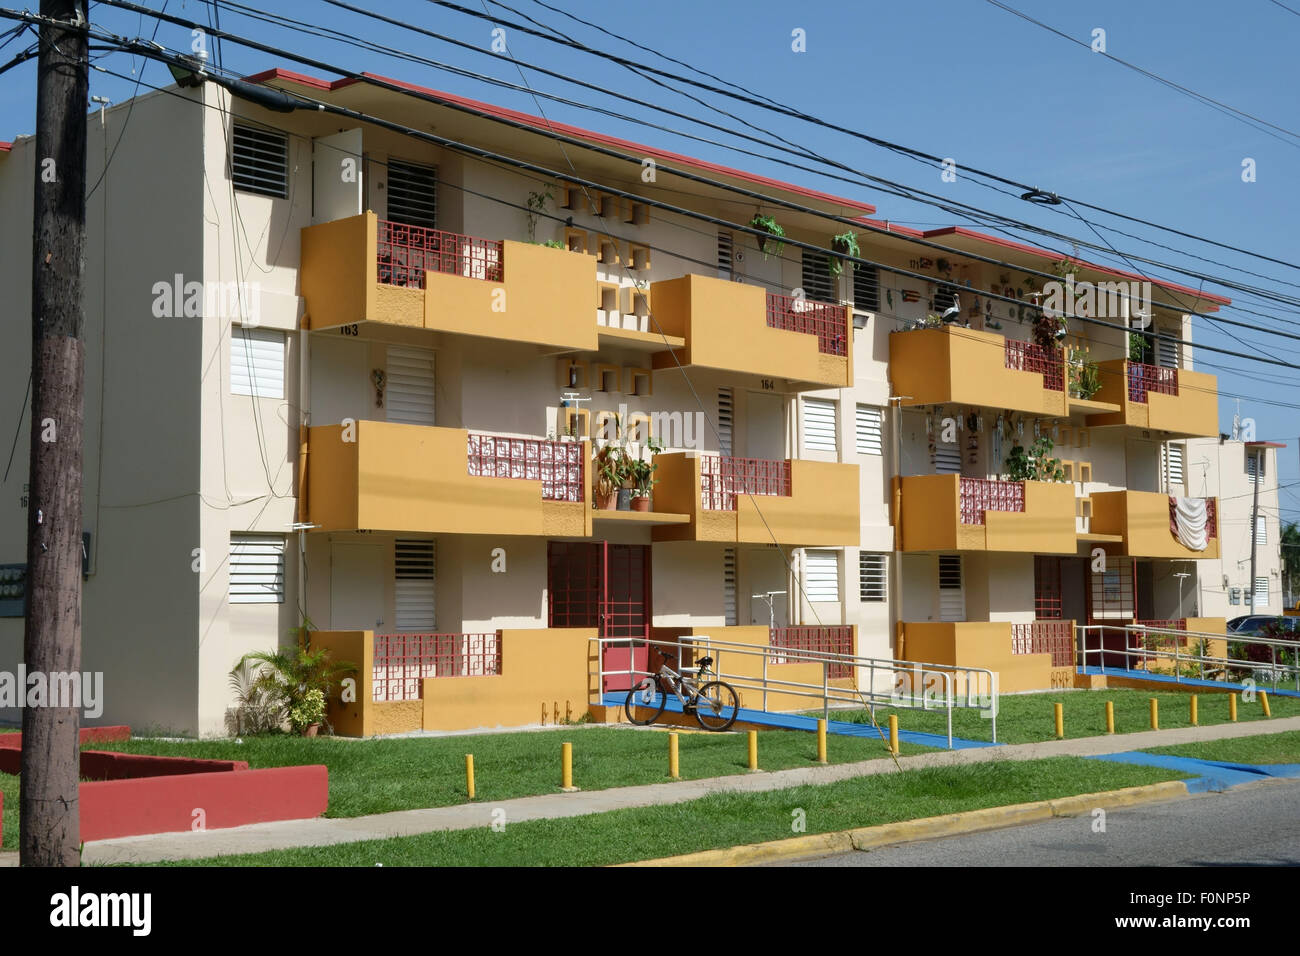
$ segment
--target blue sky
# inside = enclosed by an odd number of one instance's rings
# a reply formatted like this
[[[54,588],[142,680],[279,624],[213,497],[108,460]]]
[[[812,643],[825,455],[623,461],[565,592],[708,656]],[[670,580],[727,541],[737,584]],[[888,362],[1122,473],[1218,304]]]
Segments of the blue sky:
[[[1270,136],[980,0],[817,2],[658,0],[654,3],[548,0],[551,4],[762,94],[851,128],[1096,204],[1285,260],[1299,262],[1296,237],[1298,137]],[[1204,0],[1070,3],[1010,0],[1011,5],[1086,43],[1102,28],[1109,53],[1284,128],[1298,130],[1294,49],[1300,38],[1300,17],[1267,0],[1240,0],[1229,7]],[[982,187],[967,175],[945,184],[937,170],[853,138],[701,94],[773,132],[864,171],[1070,234],[1095,239],[1085,223]],[[1242,414],[1257,422],[1257,437],[1291,444],[1279,457],[1283,515],[1300,517],[1298,447],[1300,391],[1300,372],[1201,351],[1196,365],[1219,375],[1221,430],[1229,430],[1238,395]],[[226,29],[356,70],[368,70],[536,113],[530,96],[249,19],[223,4],[221,24]],[[629,123],[542,101],[547,116],[874,202],[881,217],[924,228],[962,221],[940,210],[849,184],[815,177]],[[1177,249],[1103,232],[1117,248],[1292,295],[1300,295],[1300,271],[1088,213],[1089,217]],[[271,11],[517,83],[520,75],[507,59],[461,49],[312,0],[276,0]],[[514,57],[715,120],[716,115],[615,65],[509,30],[505,36]],[[365,4],[392,17],[490,50],[490,25],[422,0]],[[0,77],[0,141],[33,131],[34,62]],[[1198,319],[1196,341],[1300,364],[1297,342],[1244,329],[1223,330]],[[509,0],[511,6],[593,46],[662,68],[679,69],[528,0]],[[1300,334],[1300,309],[1231,292],[1234,303],[1269,316],[1224,309],[1222,317]],[[122,35],[149,37],[154,27],[135,15],[92,3],[91,21]],[[282,59],[224,44],[221,65],[249,74],[275,65],[317,73]],[[129,81],[94,73],[91,92],[121,102],[132,94]],[[197,0],[168,0],[168,12],[207,22],[211,7]],[[586,101],[593,95],[529,72],[531,86]],[[189,49],[189,31],[164,24],[156,39],[171,49]],[[606,98],[600,105],[681,128],[684,124]],[[99,60],[100,66],[129,75],[141,61],[118,53]],[[142,74],[147,83],[168,83],[166,69],[154,62]],[[792,52],[791,33],[806,30],[807,52]],[[1245,157],[1256,161],[1257,181],[1241,181]],[[16,41],[0,54],[1,63],[27,41]],[[461,0],[470,9],[481,10],[482,0]],[[1224,263],[1197,262],[1186,251]],[[504,19],[517,15],[489,4]],[[1235,265],[1268,278],[1231,271]]]

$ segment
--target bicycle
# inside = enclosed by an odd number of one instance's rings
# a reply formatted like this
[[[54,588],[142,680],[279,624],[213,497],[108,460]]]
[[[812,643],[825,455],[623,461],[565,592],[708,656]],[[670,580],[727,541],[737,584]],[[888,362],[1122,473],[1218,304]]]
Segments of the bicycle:
[[[724,731],[736,721],[739,708],[739,696],[733,687],[717,679],[700,684],[697,680],[706,676],[714,660],[710,657],[701,658],[698,668],[682,668],[682,673],[675,670],[667,663],[673,656],[660,648],[659,653],[664,661],[658,673],[641,678],[628,692],[624,707],[627,718],[633,724],[644,726],[655,722],[665,710],[669,690],[682,702],[683,713],[692,713],[702,728],[712,731]],[[696,679],[687,676],[686,671],[694,671]]]

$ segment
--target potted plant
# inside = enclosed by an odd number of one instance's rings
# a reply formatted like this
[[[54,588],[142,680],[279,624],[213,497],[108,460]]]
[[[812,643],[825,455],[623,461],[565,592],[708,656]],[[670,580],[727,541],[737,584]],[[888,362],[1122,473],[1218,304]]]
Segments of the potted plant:
[[[631,510],[643,512],[651,511],[651,496],[654,484],[658,482],[653,476],[658,467],[653,457],[663,450],[663,445],[656,438],[650,438],[646,443],[646,448],[651,454],[651,460],[647,461],[639,457],[629,460],[629,470],[633,486],[633,492],[631,500]]]
[[[759,247],[763,254],[765,259],[772,255],[779,255],[785,244],[779,240],[785,236],[784,230],[773,217],[756,213],[747,224],[751,227],[766,233],[773,238],[763,238],[759,240]]]
[[[832,248],[836,251],[852,257],[858,257],[860,253],[856,232],[852,231],[847,231],[832,237]],[[836,277],[842,274],[843,268],[843,259],[832,255],[829,260],[829,266],[831,275]],[[857,262],[853,265],[857,269]]]
[[[279,723],[288,722],[293,733],[305,736],[315,736],[322,724],[326,724],[326,704],[335,681],[343,675],[357,671],[355,664],[332,661],[328,650],[323,648],[313,650],[302,646],[291,649],[280,649],[270,652],[251,652],[240,659],[240,666],[251,662],[258,666],[254,685],[270,702]]]
[[[1070,397],[1086,400],[1090,399],[1102,388],[1098,364],[1088,360],[1090,354],[1088,349],[1081,347],[1070,347],[1067,353],[1067,363],[1069,374]]]
[[[600,510],[615,510],[620,492],[627,478],[627,454],[620,443],[610,441],[598,448],[593,457],[595,484],[595,507]]]
[[[1008,454],[1005,462],[1006,470],[1006,481],[1030,481],[1061,482],[1065,481],[1065,472],[1061,460],[1049,457],[1054,445],[1050,437],[1042,435],[1033,442],[1027,451],[1018,441]]]

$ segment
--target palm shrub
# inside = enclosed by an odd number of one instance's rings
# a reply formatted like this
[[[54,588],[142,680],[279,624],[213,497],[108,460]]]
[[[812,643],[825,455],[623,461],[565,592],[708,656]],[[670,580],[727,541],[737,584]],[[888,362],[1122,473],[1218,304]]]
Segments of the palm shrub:
[[[324,723],[332,731],[325,718],[325,704],[336,682],[346,674],[355,673],[358,669],[353,663],[332,661],[326,648],[313,649],[299,646],[291,649],[252,652],[241,658],[240,665],[252,665],[256,668],[253,686],[269,704],[277,724],[288,722],[294,734],[302,734],[311,724]]]

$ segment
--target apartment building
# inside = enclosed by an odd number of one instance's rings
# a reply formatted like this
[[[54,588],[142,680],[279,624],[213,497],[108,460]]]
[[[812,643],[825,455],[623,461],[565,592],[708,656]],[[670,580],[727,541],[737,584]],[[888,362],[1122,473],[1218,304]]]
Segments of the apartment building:
[[[210,84],[148,95],[91,117],[88,208],[84,668],[106,673],[105,720],[204,734],[223,732],[231,703],[226,674],[242,653],[288,641],[305,621],[313,641],[361,667],[357,701],[333,703],[332,722],[346,734],[520,724],[574,717],[622,678],[593,679],[600,667],[644,666],[650,654],[638,640],[688,637],[990,667],[1012,691],[1072,682],[1072,625],[1184,617],[1178,569],[1220,559],[1217,487],[1187,485],[1188,440],[1218,436],[1216,379],[1193,369],[1192,350],[1149,333],[1190,340],[1191,311],[1212,311],[1227,300],[1177,287],[1161,288],[1135,323],[1125,296],[1113,312],[1067,304],[1069,354],[1031,342],[1035,286],[1021,270],[1046,270],[1059,255],[958,228],[922,233],[875,221],[873,206],[440,93],[414,98],[370,85],[270,71],[253,79],[534,164],[602,184],[596,190],[321,112],[269,113]],[[21,656],[25,464],[16,461],[0,505],[0,571],[9,583],[0,615],[0,669]],[[662,443],[649,511],[597,509],[592,453],[615,436],[649,461],[649,438]],[[13,223],[30,216],[34,144],[23,138],[0,152],[0,214]],[[0,235],[0,258],[14,327],[28,323],[29,230]],[[1064,481],[1004,480],[1012,448],[1048,435]],[[829,247],[838,226],[818,212],[860,221],[861,269],[795,244]],[[27,349],[0,356],[0,407],[23,407]],[[746,223],[758,211],[780,219],[784,246],[691,217]],[[636,157],[635,163],[553,142],[545,128]],[[1076,261],[1073,281],[1099,283],[1134,278]],[[808,207],[809,213],[742,200],[727,184]],[[1086,396],[1071,381],[1087,362],[1098,378]]]

